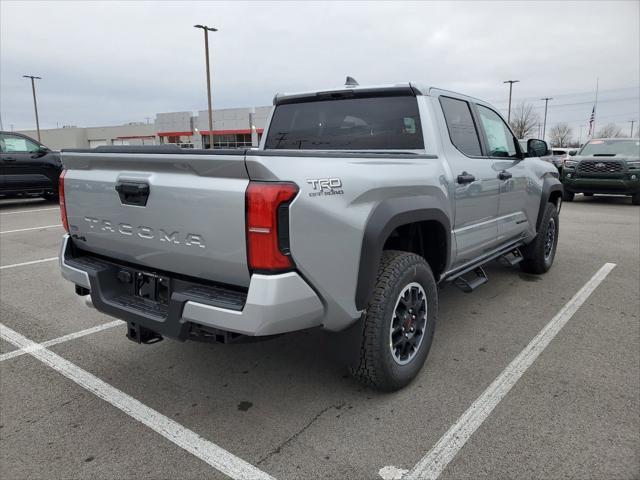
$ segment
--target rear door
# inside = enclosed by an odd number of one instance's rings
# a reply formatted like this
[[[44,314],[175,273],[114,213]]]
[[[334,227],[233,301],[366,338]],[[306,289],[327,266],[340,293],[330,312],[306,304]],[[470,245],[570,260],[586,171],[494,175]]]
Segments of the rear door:
[[[443,138],[447,159],[451,167],[454,180],[455,215],[454,224],[454,232],[457,249],[454,267],[460,266],[471,261],[495,248],[498,232],[497,222],[500,182],[498,178],[494,160],[485,157],[479,136],[477,122],[471,104],[463,99],[444,96],[439,96],[439,103],[444,116],[446,128],[441,130],[448,133],[448,138]]]
[[[529,195],[535,195],[539,197],[539,193],[533,184],[528,182],[528,170],[525,165],[518,143],[510,128],[498,113],[484,105],[476,105],[481,131],[485,141],[488,156],[492,166],[493,172],[499,184],[500,196],[497,221],[498,233],[498,243],[505,243],[511,240],[515,240],[524,235],[530,226],[526,208]],[[538,202],[534,202],[537,208]]]

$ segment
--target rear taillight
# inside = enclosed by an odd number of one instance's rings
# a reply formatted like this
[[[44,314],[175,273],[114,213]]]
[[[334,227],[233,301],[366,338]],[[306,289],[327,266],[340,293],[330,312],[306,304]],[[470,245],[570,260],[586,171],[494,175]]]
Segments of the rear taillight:
[[[289,243],[288,206],[298,192],[298,187],[292,183],[254,182],[250,182],[246,192],[246,209],[247,243],[249,268],[253,271],[267,273],[271,273],[291,269],[293,265],[289,250]]]
[[[66,232],[69,233],[69,229],[66,209],[65,190],[64,179],[66,174],[66,170],[62,170],[59,179],[59,186],[58,190],[60,207],[62,224]]]

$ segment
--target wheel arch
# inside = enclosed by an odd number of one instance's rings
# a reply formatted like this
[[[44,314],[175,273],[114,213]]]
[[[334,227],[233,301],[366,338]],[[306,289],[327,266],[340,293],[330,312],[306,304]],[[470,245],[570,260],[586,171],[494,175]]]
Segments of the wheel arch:
[[[374,209],[368,219],[363,236],[357,281],[355,303],[358,310],[366,308],[376,281],[378,265],[383,251],[387,249],[404,250],[422,255],[430,265],[436,281],[450,263],[451,239],[451,230],[449,217],[436,201],[429,202],[423,197],[404,197],[385,200]],[[410,231],[417,232],[418,240],[412,237],[407,240],[404,236]],[[394,232],[400,235],[400,244],[392,240]],[[424,247],[433,246],[436,241],[437,249]],[[425,231],[430,234],[425,238]]]
[[[546,206],[548,202],[554,203],[558,208],[559,204],[558,201],[561,199],[564,191],[563,185],[557,177],[550,175],[546,175],[543,182],[542,191],[538,213],[536,224],[536,232],[538,232],[540,228]]]

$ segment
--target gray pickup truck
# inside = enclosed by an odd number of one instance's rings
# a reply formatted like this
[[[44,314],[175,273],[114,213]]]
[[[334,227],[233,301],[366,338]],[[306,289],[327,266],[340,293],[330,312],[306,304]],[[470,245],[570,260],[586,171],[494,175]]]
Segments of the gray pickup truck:
[[[62,156],[64,168],[59,188],[63,223],[66,230],[59,257],[62,274],[97,310],[126,321],[129,339],[146,344],[168,338],[228,342],[247,336],[268,336],[317,327],[333,332],[351,354],[347,361],[354,376],[378,389],[395,390],[408,384],[420,371],[430,348],[438,313],[438,285],[452,283],[468,293],[487,281],[482,265],[497,258],[535,274],[545,273],[553,263],[557,244],[562,188],[556,167],[537,158],[547,153],[546,143],[530,139],[525,152],[500,114],[486,102],[448,91],[408,83],[386,86],[364,87],[350,83],[342,88],[276,96],[270,119],[258,150],[184,150],[168,147],[101,147],[91,150],[65,150]]]

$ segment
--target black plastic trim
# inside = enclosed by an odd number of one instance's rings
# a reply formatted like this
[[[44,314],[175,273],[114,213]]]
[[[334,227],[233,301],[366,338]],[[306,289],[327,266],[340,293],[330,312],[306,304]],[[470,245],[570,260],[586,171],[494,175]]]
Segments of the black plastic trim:
[[[542,192],[540,202],[538,215],[536,223],[536,231],[539,231],[540,227],[544,214],[545,209],[550,197],[553,192],[560,192],[560,196],[564,193],[564,188],[562,184],[559,179],[551,174],[546,174],[543,181]]]
[[[370,88],[347,88],[335,90],[312,92],[288,95],[276,95],[273,101],[274,105],[280,105],[296,103],[301,103],[317,101],[336,100],[347,98],[361,98],[382,97],[405,96],[415,96],[419,91],[410,85]]]
[[[247,149],[187,149],[181,148],[176,145],[157,145],[155,146],[101,146],[91,149],[77,149],[73,148],[67,149],[63,149],[61,153],[92,153],[97,154],[101,153],[116,154],[171,154],[194,155],[228,155],[244,156]]]
[[[393,230],[399,226],[417,222],[434,220],[441,224],[445,231],[446,247],[445,271],[450,261],[451,230],[449,218],[440,208],[422,208],[424,198],[407,197],[390,199],[382,202],[375,208],[368,220],[363,236],[355,300],[357,310],[365,309],[368,303],[376,281],[378,267],[385,242]]]
[[[438,155],[425,154],[406,152],[394,152],[384,151],[368,152],[346,151],[334,150],[330,151],[324,150],[299,150],[277,149],[269,150],[253,150],[247,151],[247,156],[262,156],[285,157],[304,157],[327,158],[367,158],[388,157],[402,159],[437,159]]]
[[[159,271],[93,254],[80,250],[72,242],[65,255],[65,263],[85,272],[89,278],[91,298],[93,304],[97,310],[123,320],[138,327],[143,327],[162,336],[166,336],[180,340],[195,339],[190,333],[193,324],[181,321],[184,305],[188,300],[230,310],[242,311],[246,302],[247,290],[212,282],[205,282],[182,275]],[[171,286],[171,296],[167,306],[159,306],[156,302],[152,302],[133,296],[134,288],[133,283],[123,283],[118,273],[129,269],[132,274],[138,272],[150,273],[167,277]]]

